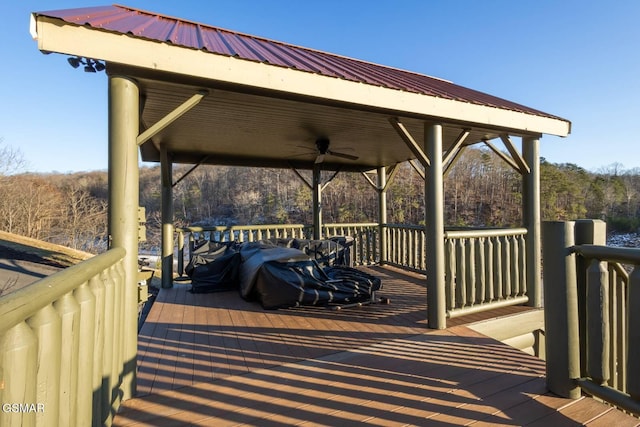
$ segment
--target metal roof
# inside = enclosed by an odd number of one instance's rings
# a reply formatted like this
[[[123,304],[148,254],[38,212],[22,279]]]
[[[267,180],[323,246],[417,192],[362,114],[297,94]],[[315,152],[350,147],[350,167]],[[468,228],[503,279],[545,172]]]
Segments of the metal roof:
[[[312,169],[320,151],[318,140],[331,140],[331,152],[343,154],[327,156],[322,165],[324,169],[361,171],[414,159],[415,155],[390,123],[399,120],[419,145],[425,140],[424,123],[440,123],[443,127],[443,149],[447,150],[500,138],[506,135],[538,138],[544,134],[567,136],[571,122],[556,116],[436,78],[380,65],[118,5],[33,13],[31,30],[40,50],[104,61],[108,75],[124,76],[135,81],[143,101],[140,119],[141,133],[162,123],[158,132],[139,143],[143,161],[159,161],[161,149],[166,149],[175,163],[203,163]],[[193,109],[165,126],[167,115],[197,94],[206,94]]]
[[[556,116],[503,99],[440,79],[425,75],[280,42],[228,30],[120,5],[38,12],[37,15],[57,18],[69,23],[136,37],[204,51],[212,53],[311,73],[403,91],[540,116],[564,120]]]

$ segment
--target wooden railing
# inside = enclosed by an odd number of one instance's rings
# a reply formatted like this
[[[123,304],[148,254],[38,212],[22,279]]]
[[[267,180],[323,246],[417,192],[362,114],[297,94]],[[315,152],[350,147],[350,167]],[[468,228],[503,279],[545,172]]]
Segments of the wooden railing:
[[[634,413],[640,416],[640,249],[618,248],[594,245],[578,245],[573,248],[573,252],[586,259],[586,269],[577,271],[578,283],[585,283],[584,307],[579,307],[579,313],[584,316],[580,333],[581,378],[577,379],[578,384],[586,392]],[[631,273],[629,274],[623,265],[627,265]]]
[[[252,242],[264,239],[277,238],[298,238],[300,239],[309,238],[313,230],[308,226],[300,224],[280,224],[278,225],[246,225],[224,226],[183,227],[174,229],[177,235],[177,267],[179,276],[184,274],[185,251],[185,236],[188,240],[188,245],[187,260],[190,258],[196,242],[205,240],[209,241],[226,242]]]
[[[177,254],[178,274],[182,275],[184,271],[185,251],[185,240],[188,240],[188,251],[185,258],[188,260],[197,241],[205,240],[223,242],[251,242],[273,238],[290,238],[307,239],[311,238],[313,230],[311,226],[299,224],[287,224],[285,225],[250,225],[228,226],[184,227],[176,229],[178,247]],[[369,265],[379,262],[378,224],[374,223],[361,223],[359,224],[325,224],[322,228],[322,233],[323,238],[338,236],[348,236],[352,238],[351,247],[351,258],[355,265]]]
[[[515,229],[482,229],[446,230],[445,235],[445,286],[447,316],[451,318],[508,305],[519,305],[527,302],[525,239],[528,230],[522,228]],[[385,227],[388,259],[387,263],[398,267],[426,274],[425,257],[425,237],[424,226],[388,225]]]
[[[447,306],[447,314],[450,318],[504,306],[524,304],[527,300],[525,237],[528,231],[523,228],[511,229],[455,230],[445,231],[445,287]]]
[[[124,280],[123,258],[125,254],[124,249],[112,249],[107,252],[59,272],[0,299],[0,401],[5,407],[0,413],[0,426],[76,426],[109,425],[119,405],[122,394],[119,388],[125,367],[130,362],[123,359],[123,344],[126,332],[123,322]],[[24,405],[11,407],[5,405]]]
[[[326,238],[337,236],[347,236],[353,238],[351,245],[351,255],[354,265],[371,265],[379,263],[380,259],[379,244],[379,228],[377,223],[355,223],[353,224],[327,224],[323,225],[322,236]]]
[[[528,230],[522,228],[512,229],[479,229],[449,230],[445,231],[446,301],[447,317],[454,317],[509,305],[523,304],[527,302],[525,239]],[[382,228],[385,239],[380,238],[380,226],[376,223],[355,224],[324,224],[321,235],[325,238],[337,236],[346,236],[354,240],[350,241],[351,255],[354,265],[370,265],[382,262],[415,272],[426,273],[425,231],[423,226],[399,225],[386,225]],[[311,238],[312,227],[299,224],[289,225],[218,226],[177,228],[178,242],[178,274],[184,274],[185,236],[188,236],[189,245],[188,260],[197,240],[250,242],[270,238]],[[380,246],[382,241],[386,242],[387,260],[382,260]]]
[[[386,263],[401,268],[421,273],[426,273],[425,230],[424,226],[410,225],[400,225],[388,224],[383,228],[386,235],[386,242],[387,246],[386,250],[387,258]]]

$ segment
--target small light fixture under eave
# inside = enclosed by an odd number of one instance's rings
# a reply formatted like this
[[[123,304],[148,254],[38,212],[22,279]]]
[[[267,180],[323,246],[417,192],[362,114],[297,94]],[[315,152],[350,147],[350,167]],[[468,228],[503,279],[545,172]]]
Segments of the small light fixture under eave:
[[[84,65],[84,72],[94,73],[106,70],[106,65],[100,61],[94,59],[75,56],[76,57],[71,57],[67,59],[68,63],[74,68],[78,68],[80,65]]]
[[[78,57],[71,57],[67,59],[68,63],[74,68],[78,68],[81,62],[81,59]]]

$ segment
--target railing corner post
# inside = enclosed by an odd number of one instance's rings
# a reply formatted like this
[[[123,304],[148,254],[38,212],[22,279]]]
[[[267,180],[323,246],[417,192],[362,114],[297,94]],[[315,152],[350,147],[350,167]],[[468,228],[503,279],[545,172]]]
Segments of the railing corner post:
[[[587,315],[586,311],[587,303],[587,279],[588,261],[581,256],[576,259],[578,309],[579,327],[579,345],[581,355],[587,355],[587,350],[586,346],[587,341],[586,336],[587,327],[586,322]],[[577,245],[606,245],[606,224],[604,221],[595,219],[580,219],[575,221],[575,239],[574,243]],[[585,376],[587,370],[586,361],[586,357],[581,357],[580,363],[581,365],[581,376]]]
[[[627,374],[627,392],[636,402],[640,403],[640,312],[637,307],[640,307],[640,266],[636,265],[630,276],[628,302],[629,309],[628,320],[628,334]]]
[[[543,238],[544,286],[545,308],[544,312],[545,322],[546,363],[547,385],[550,391],[564,397],[579,398],[581,393],[579,387],[575,381],[580,375],[580,357],[578,343],[578,311],[575,255],[570,251],[574,244],[574,222],[558,222],[543,222]]]

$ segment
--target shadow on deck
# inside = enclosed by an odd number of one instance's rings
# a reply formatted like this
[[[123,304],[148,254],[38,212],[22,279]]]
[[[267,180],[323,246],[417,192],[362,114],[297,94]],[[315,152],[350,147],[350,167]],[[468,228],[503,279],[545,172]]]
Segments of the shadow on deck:
[[[436,425],[581,425],[636,425],[640,422],[587,397],[574,401],[553,396],[546,391],[544,379],[544,362],[466,328],[463,324],[523,310],[527,307],[511,307],[450,320],[451,327],[444,331],[429,330],[426,324],[426,291],[420,276],[380,267],[371,267],[366,270],[381,277],[384,285],[380,295],[391,299],[391,305],[376,305],[337,311],[312,308],[266,311],[256,303],[245,302],[234,292],[207,294],[190,294],[188,284],[161,291],[139,335],[138,397],[124,403],[114,422],[116,426],[249,425]]]

